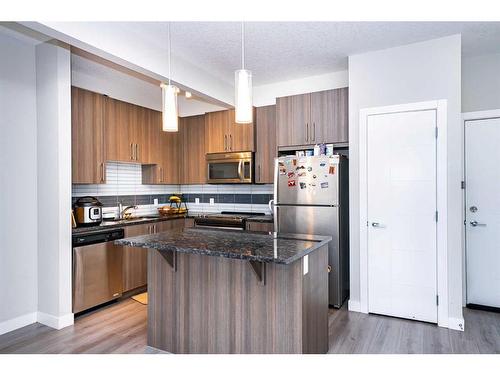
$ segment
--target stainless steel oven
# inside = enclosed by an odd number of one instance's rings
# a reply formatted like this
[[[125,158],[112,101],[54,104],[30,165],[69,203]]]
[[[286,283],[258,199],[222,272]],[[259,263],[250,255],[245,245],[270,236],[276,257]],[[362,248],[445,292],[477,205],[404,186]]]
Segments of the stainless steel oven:
[[[253,156],[252,152],[233,152],[231,153],[222,153],[208,154],[206,155],[207,167],[207,182],[210,183],[252,183],[253,177]]]

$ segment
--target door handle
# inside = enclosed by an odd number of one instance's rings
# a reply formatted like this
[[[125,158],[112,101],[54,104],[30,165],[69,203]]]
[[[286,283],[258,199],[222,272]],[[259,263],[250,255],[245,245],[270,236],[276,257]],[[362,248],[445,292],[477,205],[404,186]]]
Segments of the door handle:
[[[233,146],[232,141],[232,136],[230,133],[229,138],[229,150],[232,151],[232,144]]]
[[[372,227],[377,228],[382,228],[384,227],[380,224],[382,223],[376,222],[372,222],[371,225]]]
[[[313,139],[311,140],[315,141],[315,134],[316,136],[315,128],[315,124],[313,121]]]
[[[486,226],[486,224],[484,223],[480,223],[474,220],[470,222],[470,225],[473,227],[482,226]]]
[[[134,160],[134,156],[133,143],[130,143],[130,156],[131,160]]]
[[[224,149],[226,152],[227,148],[227,135],[224,135]]]
[[[307,122],[306,124],[306,142],[308,142],[309,138],[309,126]]]
[[[139,148],[138,144],[135,144],[135,159],[138,160],[139,156],[138,158],[139,151],[138,153]]]
[[[258,170],[258,182],[261,182],[261,166],[259,163]]]

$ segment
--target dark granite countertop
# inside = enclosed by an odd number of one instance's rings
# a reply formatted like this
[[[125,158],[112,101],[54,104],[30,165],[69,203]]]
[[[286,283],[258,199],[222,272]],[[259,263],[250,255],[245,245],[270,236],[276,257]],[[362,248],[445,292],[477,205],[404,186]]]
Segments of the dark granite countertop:
[[[258,215],[250,217],[245,220],[248,222],[258,222],[273,223],[274,221],[273,216],[269,215],[265,214],[267,215]]]
[[[122,227],[133,225],[139,225],[171,220],[183,218],[188,217],[185,215],[174,215],[170,216],[148,216],[136,219],[120,220],[122,221],[105,220],[98,226],[82,227],[72,228],[72,234],[75,235],[84,234],[105,232],[111,229],[116,229]]]
[[[301,258],[331,241],[332,237],[301,234],[276,233],[268,234],[257,232],[238,231],[221,229],[189,228],[179,228],[155,234],[134,237],[117,240],[114,244],[156,249],[162,251],[177,251],[183,253],[197,254],[271,263],[289,264]]]

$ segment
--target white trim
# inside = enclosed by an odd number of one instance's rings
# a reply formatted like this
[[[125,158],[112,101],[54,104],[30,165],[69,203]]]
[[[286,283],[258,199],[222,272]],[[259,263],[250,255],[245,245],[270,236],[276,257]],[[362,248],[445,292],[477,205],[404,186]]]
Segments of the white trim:
[[[23,327],[37,322],[37,312],[32,312],[0,323],[0,335],[10,332]]]
[[[41,312],[37,312],[37,321],[40,323],[55,329],[59,330],[66,327],[74,324],[74,314],[68,314],[59,317],[48,314]]]
[[[360,218],[360,231],[359,235],[360,245],[360,312],[368,313],[368,279],[367,218],[367,137],[367,122],[370,115],[427,110],[436,110],[436,124],[438,129],[437,148],[437,180],[437,209],[439,213],[439,219],[437,225],[437,289],[439,297],[438,316],[438,325],[442,327],[448,327],[449,323],[448,310],[448,285],[447,234],[447,100],[431,101],[362,109],[360,110],[359,131],[359,182],[360,204],[359,212]]]
[[[463,318],[459,318],[449,317],[448,320],[448,328],[451,329],[460,331],[464,331],[465,327],[465,323]]]
[[[360,302],[356,300],[348,300],[348,310],[350,311],[361,312],[361,309]]]
[[[495,110],[479,111],[462,113],[462,122],[464,123],[465,121],[472,120],[477,120],[493,118],[499,118],[500,116],[500,108]]]

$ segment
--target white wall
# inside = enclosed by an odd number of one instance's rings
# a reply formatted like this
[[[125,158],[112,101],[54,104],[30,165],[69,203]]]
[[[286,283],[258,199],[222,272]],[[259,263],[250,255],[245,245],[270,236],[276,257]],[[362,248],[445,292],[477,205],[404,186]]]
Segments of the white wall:
[[[38,154],[38,305],[38,321],[42,323],[58,329],[73,323],[71,285],[72,264],[71,231],[71,93],[70,53],[69,49],[48,43],[43,43],[36,47],[37,124],[38,130],[37,150]]]
[[[72,85],[92,91],[104,94],[116,99],[160,111],[161,109],[161,91],[160,87],[132,76],[116,70],[81,57],[77,55],[71,55],[72,69]],[[226,108],[194,99],[186,99],[181,95],[178,99],[179,116],[183,117],[203,114],[207,112],[222,110]]]
[[[478,111],[496,109],[500,109],[500,54],[490,54],[474,57],[462,58],[462,112]]]
[[[350,201],[351,265],[350,269],[351,285],[351,302],[353,306],[359,302],[360,289],[359,282],[359,196],[359,147],[358,142],[359,110],[364,108],[433,100],[447,99],[448,103],[448,254],[449,317],[462,319],[462,241],[461,237],[462,221],[462,196],[460,188],[462,161],[462,134],[460,121],[461,103],[461,35],[455,35],[448,37],[349,57],[349,105],[350,189]]]
[[[36,213],[37,197],[36,92],[35,53],[34,45],[0,34],[0,49],[2,57],[0,61],[0,213],[0,257],[0,334],[36,321],[37,301],[37,217]]]
[[[132,30],[112,26],[108,23],[99,24],[84,22],[19,22],[22,24],[46,35],[74,46],[159,80],[165,80],[168,75],[168,67],[165,52],[151,45],[146,45],[143,40]],[[172,80],[183,86],[188,87],[218,101],[232,105],[234,101],[234,90],[231,84],[222,81],[203,69],[173,55],[172,60]]]
[[[348,86],[348,70],[307,77],[299,79],[280,82],[264,85],[254,87],[253,92],[253,98],[254,106],[258,107],[268,105],[272,105],[276,103],[276,98],[281,97],[325,90],[346,87]]]

